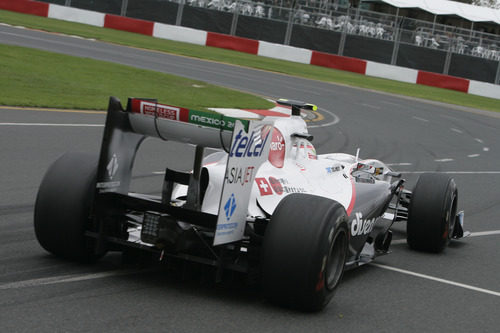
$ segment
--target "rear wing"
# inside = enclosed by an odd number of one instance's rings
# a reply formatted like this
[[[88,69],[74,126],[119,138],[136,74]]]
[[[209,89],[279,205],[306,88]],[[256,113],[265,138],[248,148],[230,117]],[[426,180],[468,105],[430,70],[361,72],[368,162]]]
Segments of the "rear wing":
[[[118,98],[111,97],[109,104],[99,160],[95,197],[94,215],[101,215],[108,209],[122,210],[133,209],[137,211],[165,213],[185,222],[199,225],[215,230],[214,246],[240,240],[243,236],[249,199],[257,169],[267,159],[273,122],[252,121],[234,118],[207,111],[199,111],[158,103],[154,100],[130,98],[127,106],[124,110]],[[196,145],[192,174],[185,174],[171,170],[166,171],[161,202],[129,195],[133,164],[140,145],[146,137],[155,137],[165,140],[171,140]],[[224,149],[228,154],[228,159],[218,216],[201,212],[201,176],[204,147]],[[180,179],[189,187],[186,202],[182,208],[169,205],[173,183]],[[246,171],[247,181],[243,184],[232,184],[226,174],[233,168]]]
[[[185,108],[157,103],[155,100],[130,98],[126,109],[123,108],[119,99],[115,97],[110,97],[99,161],[99,167],[97,177],[97,187],[100,192],[113,192],[127,194],[129,190],[131,171],[137,150],[142,142],[147,137],[155,137],[164,140],[169,140],[196,145],[202,153],[204,147],[229,150],[232,133],[237,119],[213,112],[192,110]],[[240,119],[244,127],[248,128],[249,120]]]
[[[221,148],[228,147],[230,142],[231,134],[235,126],[235,122],[238,118],[229,117],[219,113],[207,111],[200,111],[158,103],[154,100],[129,98],[126,110],[129,114],[129,120],[134,132],[166,140],[172,140],[206,147],[217,148]],[[238,119],[247,127],[248,127],[248,120]]]

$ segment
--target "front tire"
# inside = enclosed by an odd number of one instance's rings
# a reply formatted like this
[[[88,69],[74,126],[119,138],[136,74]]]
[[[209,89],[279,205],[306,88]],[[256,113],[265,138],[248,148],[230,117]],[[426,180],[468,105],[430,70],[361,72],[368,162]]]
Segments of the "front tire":
[[[332,298],[343,275],[348,246],[347,215],[343,206],[337,202],[326,198],[304,194],[291,194],[284,198],[277,206],[265,233],[262,251],[262,282],[265,295],[272,302],[306,311],[318,311],[324,308]]]
[[[89,217],[93,195],[96,183],[96,176],[98,161],[95,155],[81,153],[66,153],[57,160],[50,166],[43,179],[37,195],[34,212],[34,227],[37,240],[45,250],[59,257],[79,261],[92,261],[98,258],[94,253],[94,249],[88,238],[84,234],[90,223]]]
[[[438,253],[442,251],[448,244],[453,234],[457,209],[458,192],[457,187],[453,179],[446,175],[429,173],[420,175],[411,198],[407,226],[407,242],[410,247],[415,250]]]

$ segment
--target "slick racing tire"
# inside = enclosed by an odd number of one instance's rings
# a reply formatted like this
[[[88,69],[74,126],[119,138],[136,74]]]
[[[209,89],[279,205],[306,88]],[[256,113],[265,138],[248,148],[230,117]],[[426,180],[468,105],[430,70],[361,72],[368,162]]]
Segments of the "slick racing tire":
[[[409,212],[407,226],[407,242],[410,247],[415,250],[438,253],[442,251],[448,244],[453,234],[456,218],[458,194],[457,187],[453,179],[447,175],[428,173],[420,176],[413,191],[409,207]]]
[[[318,311],[322,309],[328,304],[341,280],[343,274],[348,248],[347,214],[343,206],[337,202],[323,197],[305,194],[292,194],[285,197],[276,208],[269,224],[265,232],[262,250],[262,287],[266,298],[272,302],[305,311]]]
[[[58,257],[85,262],[93,261],[99,257],[94,254],[93,247],[89,239],[85,237],[84,233],[89,224],[90,207],[96,182],[97,163],[97,157],[91,154],[77,153],[66,153],[53,163],[45,174],[38,191],[34,212],[34,227],[37,240],[44,249]]]

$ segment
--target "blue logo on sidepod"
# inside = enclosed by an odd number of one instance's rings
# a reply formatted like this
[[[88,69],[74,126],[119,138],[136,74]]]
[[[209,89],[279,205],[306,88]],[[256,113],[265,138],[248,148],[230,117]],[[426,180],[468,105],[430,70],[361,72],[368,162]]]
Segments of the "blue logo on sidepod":
[[[234,136],[232,145],[229,154],[229,158],[234,156],[239,158],[244,157],[242,158],[248,157],[248,158],[261,156],[264,150],[267,140],[270,135],[270,130],[262,137],[262,128],[258,126],[252,133],[246,134],[242,129]]]
[[[228,200],[224,206],[224,208],[227,220],[229,221],[234,213],[234,212],[236,208],[237,207],[235,197],[233,192]]]

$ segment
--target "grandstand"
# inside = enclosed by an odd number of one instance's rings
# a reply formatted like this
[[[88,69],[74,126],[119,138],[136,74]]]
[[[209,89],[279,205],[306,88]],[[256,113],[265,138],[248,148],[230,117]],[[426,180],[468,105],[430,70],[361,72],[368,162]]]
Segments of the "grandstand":
[[[252,16],[287,22],[290,18],[290,11],[293,5],[293,23],[303,25],[340,32],[344,31],[349,34],[355,34],[366,37],[389,40],[394,41],[397,26],[400,30],[400,42],[412,44],[422,47],[446,50],[451,49],[452,52],[495,60],[500,60],[500,37],[496,34],[485,33],[472,29],[466,29],[461,27],[407,17],[401,14],[392,14],[352,7],[348,0],[322,0],[318,1],[310,0],[299,0],[293,2],[289,0],[271,0],[263,1],[241,0],[236,1],[224,0],[187,0],[187,5],[234,13],[238,9],[238,15]],[[378,5],[384,1],[372,1],[363,3],[371,8],[383,8]]]

